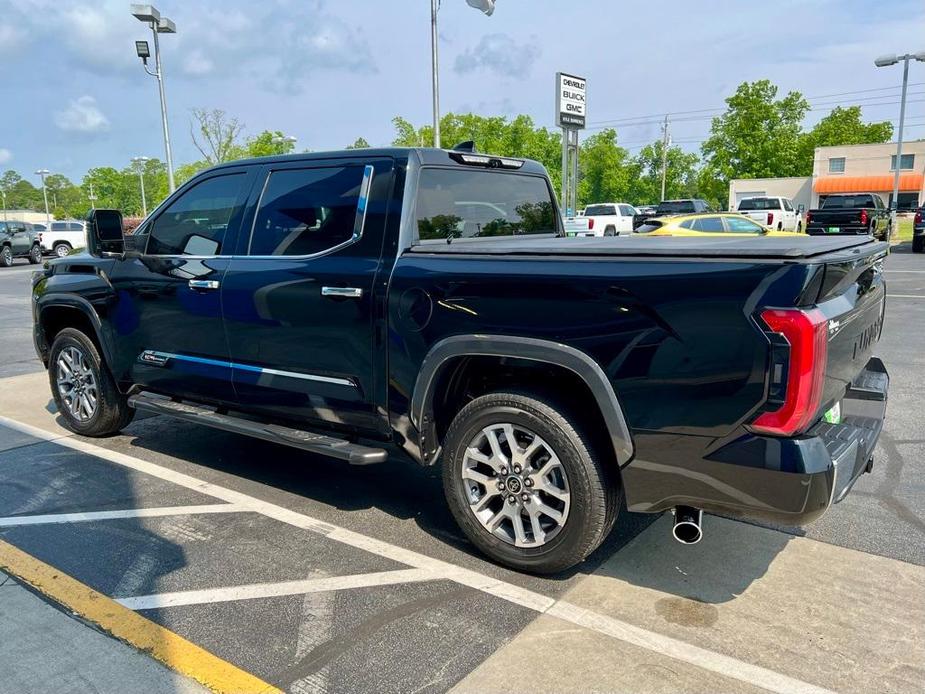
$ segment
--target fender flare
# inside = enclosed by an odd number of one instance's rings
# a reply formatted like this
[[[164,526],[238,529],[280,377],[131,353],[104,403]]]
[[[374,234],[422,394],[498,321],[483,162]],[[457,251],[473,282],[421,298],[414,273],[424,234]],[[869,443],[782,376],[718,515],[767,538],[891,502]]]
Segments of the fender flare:
[[[424,438],[435,442],[432,406],[437,378],[448,361],[457,357],[476,356],[510,357],[555,365],[572,371],[588,386],[603,416],[618,464],[622,468],[632,459],[634,448],[630,431],[613,387],[600,365],[587,354],[573,347],[557,342],[525,337],[480,334],[476,335],[459,335],[446,338],[435,344],[425,357],[416,380],[411,402],[411,421]]]
[[[102,322],[94,307],[87,299],[73,294],[63,293],[48,293],[36,299],[36,318],[35,323],[37,332],[36,347],[42,359],[46,360],[48,351],[52,347],[48,343],[42,327],[42,313],[49,308],[67,308],[79,311],[88,319],[94,331],[97,342],[101,347],[103,353],[102,355],[107,364],[111,363],[108,340],[104,339]],[[45,346],[45,352],[41,353],[38,342],[39,335]]]

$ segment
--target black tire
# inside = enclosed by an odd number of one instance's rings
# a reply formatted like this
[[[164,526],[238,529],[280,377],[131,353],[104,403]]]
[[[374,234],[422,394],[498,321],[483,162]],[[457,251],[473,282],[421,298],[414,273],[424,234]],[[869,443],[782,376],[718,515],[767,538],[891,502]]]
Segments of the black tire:
[[[128,406],[126,397],[120,393],[108,369],[103,363],[96,345],[82,332],[73,328],[65,328],[58,333],[50,351],[48,373],[52,394],[65,426],[70,430],[78,434],[91,437],[102,437],[116,433],[129,424],[134,416],[134,410]],[[77,349],[85,358],[87,364],[95,380],[98,397],[95,411],[85,420],[78,419],[70,410],[59,389],[59,376],[58,359],[62,352],[69,348]]]
[[[578,421],[566,409],[543,402],[530,395],[510,392],[498,392],[476,398],[457,414],[446,436],[443,460],[443,477],[444,491],[452,514],[462,530],[477,548],[497,562],[515,569],[540,574],[559,573],[578,564],[599,546],[612,528],[620,506],[622,490],[616,470],[609,472],[606,466],[616,465],[611,456],[602,456],[593,443],[594,439],[579,426]],[[478,520],[470,507],[469,494],[462,476],[463,463],[469,444],[487,426],[508,422],[527,429],[541,437],[553,450],[561,463],[567,477],[570,497],[568,514],[557,533],[546,543],[536,547],[517,547],[493,534]],[[507,503],[502,494],[501,503]]]
[[[611,226],[607,226],[604,231],[604,236],[607,237],[612,237],[617,235],[617,233],[615,227]]]
[[[925,235],[920,236],[914,236],[912,242],[912,253],[921,253],[925,252]]]
[[[72,248],[67,242],[61,242],[54,245],[53,250],[53,254],[57,257],[65,257],[71,252]]]
[[[40,245],[36,244],[31,249],[28,257],[29,263],[34,265],[42,262],[42,250]]]
[[[0,266],[5,267],[9,267],[13,265],[13,256],[11,248],[8,246],[3,246],[0,250]]]
[[[796,231],[797,233],[801,233],[803,229],[802,228],[802,222],[798,222],[796,227]]]

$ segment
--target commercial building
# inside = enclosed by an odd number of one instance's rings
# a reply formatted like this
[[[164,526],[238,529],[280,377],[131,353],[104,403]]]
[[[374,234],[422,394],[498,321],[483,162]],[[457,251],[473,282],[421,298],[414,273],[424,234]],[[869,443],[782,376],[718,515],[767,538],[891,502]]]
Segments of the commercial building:
[[[884,143],[823,147],[815,148],[812,176],[762,179],[737,179],[730,181],[729,197],[730,207],[735,208],[740,200],[748,197],[767,196],[781,196],[791,198],[795,205],[804,205],[806,209],[816,208],[827,195],[838,193],[877,193],[887,205],[891,205],[896,163],[896,143]],[[925,203],[925,140],[904,142],[902,158],[899,163],[900,179],[898,202],[898,211],[909,211]]]

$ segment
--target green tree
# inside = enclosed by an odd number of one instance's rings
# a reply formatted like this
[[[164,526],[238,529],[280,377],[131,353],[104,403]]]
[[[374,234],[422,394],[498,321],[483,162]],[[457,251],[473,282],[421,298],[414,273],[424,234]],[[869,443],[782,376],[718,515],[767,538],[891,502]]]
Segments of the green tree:
[[[710,137],[702,145],[704,166],[700,176],[700,184],[711,199],[722,204],[728,196],[729,179],[772,177],[800,175],[801,169],[800,161],[801,123],[810,106],[799,92],[791,92],[781,99],[777,98],[778,88],[766,79],[754,82],[741,84],[734,95],[726,99],[727,109],[724,114],[713,119]]]
[[[578,203],[580,207],[592,203],[621,201],[627,199],[630,190],[632,170],[627,150],[617,145],[617,133],[615,129],[608,128],[590,136],[580,145],[579,164]]]
[[[661,191],[662,158],[664,147],[662,140],[657,140],[642,149],[632,162],[633,179],[629,199],[638,204],[652,204],[662,200]],[[667,157],[665,199],[693,197],[697,195],[697,154],[684,152],[679,146],[668,146]]]
[[[545,128],[538,128],[529,116],[519,115],[511,119],[501,116],[489,117],[472,114],[459,114],[447,113],[441,119],[441,138],[444,145],[450,147],[465,141],[474,141],[477,151],[502,156],[536,159],[546,167],[556,187],[560,184],[560,135]],[[395,135],[392,145],[408,147],[431,146],[433,139],[433,128],[429,124],[418,128],[400,116],[394,118]]]
[[[291,153],[295,148],[294,142],[285,139],[284,134],[280,131],[271,131],[265,130],[246,141],[240,156],[246,158],[280,155]]]
[[[190,132],[193,143],[208,164],[213,165],[241,157],[242,151],[242,146],[239,139],[245,126],[235,118],[229,116],[222,109],[211,109],[195,108],[191,110]]]
[[[359,149],[370,148],[370,145],[366,139],[362,137],[358,137],[353,144],[347,146],[346,149]]]
[[[799,168],[798,175],[808,176],[812,174],[813,168],[814,151],[815,147],[889,142],[893,135],[893,125],[887,121],[866,123],[862,121],[861,106],[841,107],[837,106],[808,132],[803,135],[800,141]]]

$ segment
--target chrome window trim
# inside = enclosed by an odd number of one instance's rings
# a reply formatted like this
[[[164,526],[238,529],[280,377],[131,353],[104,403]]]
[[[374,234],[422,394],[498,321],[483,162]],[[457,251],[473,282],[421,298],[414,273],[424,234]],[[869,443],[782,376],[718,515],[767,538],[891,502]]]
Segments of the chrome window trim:
[[[243,258],[267,260],[308,260],[324,256],[338,251],[360,241],[365,228],[366,214],[368,206],[364,205],[361,220],[355,221],[353,235],[341,243],[319,252],[305,255],[251,255],[250,252],[256,227],[256,221],[263,206],[263,198],[270,180],[274,173],[297,171],[342,168],[350,168],[355,165],[348,164],[344,165],[333,164],[325,166],[311,166],[275,169],[269,170],[256,205],[248,240],[247,251],[244,255],[233,256],[237,259]],[[360,216],[359,205],[365,189],[367,199],[371,187],[374,174],[374,165],[366,164],[361,182],[360,195],[358,199],[358,219]]]

